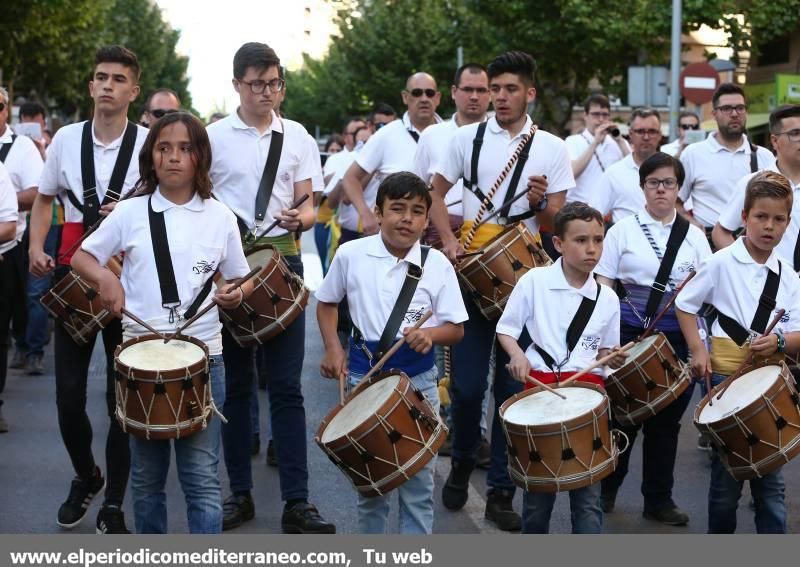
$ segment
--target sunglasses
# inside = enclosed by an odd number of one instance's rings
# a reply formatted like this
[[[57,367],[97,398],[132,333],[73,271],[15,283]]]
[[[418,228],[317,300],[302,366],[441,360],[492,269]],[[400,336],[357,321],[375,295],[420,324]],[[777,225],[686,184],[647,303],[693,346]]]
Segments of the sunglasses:
[[[421,97],[424,94],[428,98],[434,98],[438,91],[434,89],[430,88],[426,89],[419,88],[415,88],[408,91],[412,97],[417,98]]]
[[[698,130],[700,129],[700,125],[698,124],[679,124],[679,128],[685,130]]]
[[[172,109],[155,109],[148,112],[157,119],[159,119],[168,114],[179,112],[178,110]]]

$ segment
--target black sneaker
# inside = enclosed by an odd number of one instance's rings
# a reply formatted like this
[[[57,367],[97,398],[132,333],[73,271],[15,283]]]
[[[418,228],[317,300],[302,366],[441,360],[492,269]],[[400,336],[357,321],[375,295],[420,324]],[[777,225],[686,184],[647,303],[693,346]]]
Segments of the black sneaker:
[[[513,499],[513,492],[508,490],[496,489],[488,495],[485,512],[485,518],[490,521],[494,522],[500,530],[514,532],[521,530],[521,517],[513,509],[512,503]]]
[[[77,477],[72,481],[69,495],[66,501],[59,507],[57,522],[60,527],[70,529],[78,525],[83,519],[93,498],[104,491],[106,483],[98,467],[96,471],[94,478],[83,480]]]
[[[96,534],[128,534],[132,533],[126,527],[124,519],[124,514],[118,506],[114,505],[104,505],[101,509],[97,516],[96,529]]]
[[[677,526],[685,526],[689,521],[688,515],[676,506],[673,507],[667,508],[657,511],[651,511],[645,510],[643,513],[644,518],[662,523],[666,525]]]
[[[469,479],[474,466],[474,462],[464,461],[460,461],[453,459],[451,462],[451,470],[445,483],[442,490],[442,501],[445,507],[451,510],[460,510],[466,503],[468,499]]]
[[[254,503],[251,494],[241,495],[232,495],[223,502],[223,531],[231,530],[240,526],[246,521],[252,520],[255,516]]]
[[[278,465],[278,461],[276,453],[274,447],[273,440],[270,440],[267,447],[266,456],[266,463],[268,466],[277,467]]]
[[[281,522],[283,533],[290,534],[336,534],[336,529],[335,525],[323,519],[319,513],[315,506],[305,501],[294,503],[292,506],[286,505],[283,512]]]
[[[477,460],[476,467],[483,469],[489,469],[491,462],[491,447],[489,442],[485,437],[482,438],[478,449],[477,456]]]

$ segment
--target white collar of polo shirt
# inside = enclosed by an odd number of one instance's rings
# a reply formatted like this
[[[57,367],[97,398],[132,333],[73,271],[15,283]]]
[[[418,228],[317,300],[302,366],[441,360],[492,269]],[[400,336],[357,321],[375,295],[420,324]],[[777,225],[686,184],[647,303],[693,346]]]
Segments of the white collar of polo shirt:
[[[12,137],[15,133],[13,132],[11,127],[7,123],[5,130],[1,136],[0,134],[0,144],[11,143]]]
[[[638,215],[640,224],[647,225],[654,224],[660,226],[667,227],[671,227],[677,217],[677,211],[673,209],[673,215],[670,220],[666,223],[662,223],[662,221],[656,219],[648,212],[646,208],[642,208]]]
[[[623,164],[630,169],[634,170],[638,172],[639,166],[635,162],[633,156],[633,151],[626,156],[619,162]]]
[[[415,242],[407,254],[403,259],[396,258],[385,246],[381,233],[377,233],[365,252],[370,256],[382,258],[391,257],[398,262],[407,262],[422,268],[421,263],[421,246],[419,241]]]
[[[496,117],[492,116],[487,122],[487,129],[494,134],[501,134],[509,137],[508,131],[502,128],[497,121]],[[518,134],[513,139],[521,138],[521,137],[529,132],[531,128],[532,122],[531,116],[526,114],[526,119],[525,124]]]
[[[581,288],[575,288],[568,283],[564,274],[563,269],[562,258],[558,258],[551,266],[553,277],[549,278],[548,288],[552,290],[571,290],[576,291],[581,295],[594,301],[597,296],[597,286],[599,285],[595,280],[593,271],[590,273],[587,280]]]
[[[745,247],[744,240],[747,237],[741,237],[736,240],[732,246],[732,256],[738,261],[743,264],[756,264],[756,261],[752,257]],[[777,256],[773,250],[764,265],[773,272],[777,274],[779,273],[779,264]]]
[[[237,107],[236,112],[232,113],[230,119],[232,128],[236,130],[243,130],[252,131],[262,136],[270,136],[273,131],[284,133],[283,122],[272,109],[271,114],[272,117],[270,127],[262,134],[259,133],[257,128],[250,126],[243,122],[243,121],[239,115],[239,108]]]
[[[732,151],[718,142],[717,139],[718,132],[713,132],[708,137],[706,141],[712,147],[712,152],[716,153],[722,151],[726,151],[730,153],[735,153],[742,152],[749,156],[751,152],[750,144],[746,135],[742,134],[742,138],[743,142],[736,150]]]
[[[93,120],[91,129],[93,141],[94,144],[103,148],[108,149],[114,149],[121,145],[124,135],[127,130],[128,125],[127,122],[125,128],[120,136],[109,143],[105,144],[98,139],[96,135],[95,128],[96,124]]]
[[[179,205],[167,199],[161,192],[160,187],[157,187],[156,191],[152,194],[151,204],[154,212],[159,213],[163,212],[171,208],[183,208],[195,212],[202,212],[205,207],[203,200],[197,193],[194,193],[193,197],[186,203]]]
[[[406,130],[413,131],[419,134],[423,132],[412,125],[414,124],[411,123],[408,111],[406,111],[402,117],[402,122]],[[443,121],[441,117],[436,113],[434,113],[435,124],[439,124]]]

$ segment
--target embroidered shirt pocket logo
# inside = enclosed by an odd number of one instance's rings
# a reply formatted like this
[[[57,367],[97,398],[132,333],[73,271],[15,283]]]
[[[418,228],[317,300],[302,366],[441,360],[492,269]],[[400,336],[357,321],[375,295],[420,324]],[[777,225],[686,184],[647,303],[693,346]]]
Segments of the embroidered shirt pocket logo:
[[[582,337],[581,348],[586,351],[597,351],[599,345],[600,337],[587,335]]]
[[[196,275],[200,275],[209,273],[215,271],[216,261],[212,260],[211,262],[204,260],[198,260],[192,268],[193,273]]]

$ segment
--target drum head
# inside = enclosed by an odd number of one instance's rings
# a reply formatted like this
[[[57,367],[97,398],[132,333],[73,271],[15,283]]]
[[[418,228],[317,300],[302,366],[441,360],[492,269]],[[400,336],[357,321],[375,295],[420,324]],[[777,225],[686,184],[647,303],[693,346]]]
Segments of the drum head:
[[[769,365],[748,372],[732,382],[725,392],[721,399],[717,399],[715,395],[712,399],[712,404],[705,404],[698,417],[698,423],[713,423],[732,415],[757,399],[769,389],[780,375],[782,367],[775,365]]]
[[[400,380],[400,375],[393,375],[384,378],[370,386],[346,403],[342,409],[335,415],[324,431],[321,437],[321,442],[326,443],[339,438],[350,432],[377,412],[380,408],[389,398]]]
[[[274,250],[271,246],[266,248],[258,249],[253,251],[246,256],[246,260],[251,270],[258,266],[265,267],[270,261],[274,255]]]
[[[627,351],[629,361],[635,359],[653,345],[659,337],[658,333],[649,336],[637,343],[633,346]]]
[[[565,400],[547,391],[542,391],[523,397],[509,406],[503,416],[503,420],[510,423],[526,426],[544,425],[561,423],[588,413],[603,403],[605,398],[604,394],[589,388],[565,387],[556,389],[561,394],[565,396]]]
[[[121,350],[118,356],[119,362],[127,367],[145,371],[167,371],[185,368],[203,360],[205,356],[205,351],[196,344],[178,339],[174,339],[167,343],[160,339],[153,339],[135,343]]]

